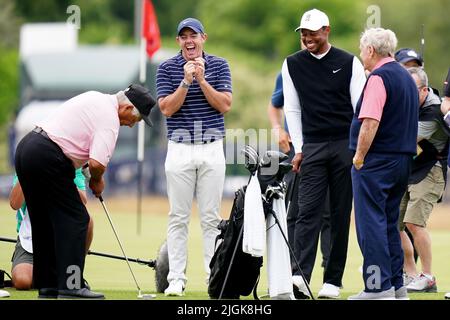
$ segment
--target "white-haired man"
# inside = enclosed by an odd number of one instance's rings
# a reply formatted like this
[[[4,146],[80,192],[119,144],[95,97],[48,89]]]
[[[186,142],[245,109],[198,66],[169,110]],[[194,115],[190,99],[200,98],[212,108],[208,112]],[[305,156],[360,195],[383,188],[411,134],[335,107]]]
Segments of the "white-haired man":
[[[411,163],[416,151],[416,145],[418,121],[418,94],[416,86],[407,70],[393,59],[397,39],[393,31],[380,28],[373,28],[365,31],[360,40],[361,58],[365,68],[371,72],[357,107],[350,130],[350,149],[355,152],[351,173],[353,186],[355,219],[358,241],[363,257],[363,268],[364,290],[356,295],[349,297],[350,300],[366,300],[407,299],[406,289],[403,284],[402,270],[403,266],[403,254],[398,226],[400,201],[406,190]]]

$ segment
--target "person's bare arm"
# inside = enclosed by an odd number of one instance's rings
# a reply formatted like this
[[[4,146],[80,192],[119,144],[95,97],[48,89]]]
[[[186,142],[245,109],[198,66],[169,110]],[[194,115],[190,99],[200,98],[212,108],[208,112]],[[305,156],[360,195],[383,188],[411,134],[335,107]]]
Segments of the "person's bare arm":
[[[10,205],[13,210],[17,210],[20,209],[25,200],[21,186],[19,180],[14,187],[12,189],[9,196],[10,204]]]
[[[353,163],[355,167],[355,169],[360,170],[363,166],[365,157],[367,153],[371,146],[378,129],[379,125],[379,121],[374,119],[365,118],[361,126],[359,135],[358,139],[357,148],[353,159]]]
[[[282,108],[277,108],[272,105],[272,103],[269,103],[267,111],[268,113],[269,120],[271,124],[272,129],[276,130],[276,134],[278,135],[278,141],[280,148],[282,152],[287,153],[290,151],[290,147],[289,142],[290,142],[290,138],[287,132],[283,128],[282,124],[283,118],[284,113]]]
[[[179,86],[175,92],[170,95],[167,96],[158,100],[159,107],[163,115],[167,117],[170,117],[178,111],[181,107],[185,100],[188,90],[188,88],[184,88],[180,86]]]
[[[215,109],[222,114],[230,111],[232,102],[232,94],[229,92],[221,92],[216,90],[209,84],[205,78],[205,71],[204,60],[201,58],[197,58],[195,62],[195,76],[198,83],[209,104]]]
[[[95,196],[98,197],[100,196],[104,189],[104,182],[103,175],[106,169],[106,167],[104,166],[99,162],[93,159],[89,159],[89,171],[91,175],[91,179],[89,181],[89,186]]]
[[[81,200],[85,206],[87,203],[87,198],[86,191],[84,190],[78,189],[78,192],[80,196]]]

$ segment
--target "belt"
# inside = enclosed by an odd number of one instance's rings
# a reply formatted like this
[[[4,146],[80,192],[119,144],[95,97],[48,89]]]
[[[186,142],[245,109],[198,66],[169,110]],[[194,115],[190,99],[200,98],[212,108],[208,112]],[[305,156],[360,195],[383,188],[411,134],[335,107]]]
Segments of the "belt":
[[[213,142],[217,140],[215,139],[211,139],[213,140],[208,140],[192,141],[178,141],[170,140],[176,143],[180,143],[190,145],[199,145],[208,144]]]
[[[32,131],[36,133],[41,135],[47,139],[49,139],[50,141],[50,139],[46,132],[40,127],[35,127]]]

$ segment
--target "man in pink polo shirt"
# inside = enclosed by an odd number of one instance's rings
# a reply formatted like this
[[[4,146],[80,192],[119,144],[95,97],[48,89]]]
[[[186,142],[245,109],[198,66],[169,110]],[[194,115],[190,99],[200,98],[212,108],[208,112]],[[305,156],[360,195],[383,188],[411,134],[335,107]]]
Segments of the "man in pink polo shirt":
[[[358,294],[349,297],[350,300],[377,300],[408,299],[407,292],[402,279],[403,255],[398,227],[400,201],[406,190],[412,160],[416,152],[416,145],[418,125],[418,94],[416,85],[406,69],[392,58],[397,42],[395,34],[390,30],[379,28],[365,30],[360,40],[361,59],[366,70],[371,71],[357,106],[350,130],[350,149],[354,151],[353,166],[351,170],[354,198],[355,223],[358,241],[363,257],[363,270],[364,290]]]
[[[104,188],[103,174],[114,151],[120,126],[125,125],[131,127],[142,119],[151,126],[149,114],[156,102],[147,89],[139,85],[132,84],[125,90],[112,95],[91,91],[79,95],[62,104],[49,117],[37,124],[38,126],[21,140],[17,147],[15,159],[15,166],[28,208],[33,234],[34,267],[33,271],[34,285],[39,291],[39,298],[85,298],[100,299],[104,298],[103,294],[93,292],[84,286],[83,273],[85,258],[85,242],[89,216],[73,182],[75,170],[88,163],[91,177],[88,185],[95,196],[100,197]]]

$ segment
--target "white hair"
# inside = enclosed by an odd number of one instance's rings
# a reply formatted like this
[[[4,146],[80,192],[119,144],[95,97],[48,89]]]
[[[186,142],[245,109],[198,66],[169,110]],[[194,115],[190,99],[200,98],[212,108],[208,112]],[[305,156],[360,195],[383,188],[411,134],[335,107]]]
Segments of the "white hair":
[[[388,29],[378,28],[371,28],[365,30],[362,34],[360,39],[360,43],[361,47],[367,47],[371,46],[378,55],[382,57],[393,57],[398,41],[396,36],[394,32]]]
[[[116,95],[119,105],[132,105],[133,107],[132,114],[135,116],[139,116],[141,115],[139,111],[131,102],[125,94],[124,91],[120,91],[116,93]]]
[[[428,77],[426,73],[422,68],[418,67],[412,67],[407,69],[410,74],[412,75],[416,75],[420,82],[420,85],[423,87],[428,87]]]

